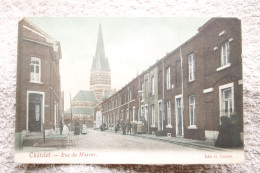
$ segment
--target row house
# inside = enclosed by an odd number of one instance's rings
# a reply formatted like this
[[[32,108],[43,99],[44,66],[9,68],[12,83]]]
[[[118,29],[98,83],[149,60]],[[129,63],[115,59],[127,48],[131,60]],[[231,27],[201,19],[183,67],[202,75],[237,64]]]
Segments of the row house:
[[[17,79],[16,102],[16,142],[21,144],[24,136],[31,135],[35,135],[44,136],[56,130],[59,126],[59,121],[62,117],[63,102],[63,98],[61,94],[60,82],[59,63],[61,56],[61,52],[60,43],[41,30],[26,19],[22,19],[19,23],[18,28],[18,45],[17,68]]]
[[[112,127],[116,120],[131,121],[135,121],[139,122],[145,120],[148,126],[146,133],[152,134],[157,131],[161,131],[168,136],[202,140],[216,140],[218,133],[218,128],[221,123],[220,117],[224,116],[228,117],[235,116],[240,128],[241,138],[243,141],[243,94],[241,33],[241,20],[234,18],[212,18],[198,29],[198,33],[154,64],[111,97],[99,104],[95,111],[102,115],[102,121],[109,124]],[[113,100],[117,100],[115,105]]]

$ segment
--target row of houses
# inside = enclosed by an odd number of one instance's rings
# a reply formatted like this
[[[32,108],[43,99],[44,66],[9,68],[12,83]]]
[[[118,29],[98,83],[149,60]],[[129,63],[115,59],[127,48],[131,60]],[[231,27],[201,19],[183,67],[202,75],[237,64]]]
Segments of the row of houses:
[[[152,134],[158,131],[162,131],[169,136],[176,137],[181,137],[190,139],[207,140],[217,140],[220,117],[224,116],[229,117],[233,115],[237,117],[242,139],[243,133],[243,84],[242,75],[241,20],[234,18],[212,18],[202,26],[198,30],[197,34],[159,60],[153,65],[143,72],[117,92],[96,106],[94,119],[96,127],[101,123],[106,123],[108,127],[113,128],[117,121],[144,123],[148,126],[145,133]]]

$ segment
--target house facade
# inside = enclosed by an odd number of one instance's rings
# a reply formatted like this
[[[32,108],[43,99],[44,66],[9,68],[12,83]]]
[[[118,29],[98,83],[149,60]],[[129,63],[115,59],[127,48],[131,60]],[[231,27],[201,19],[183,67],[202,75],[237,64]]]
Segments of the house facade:
[[[47,135],[59,127],[59,121],[61,118],[63,103],[63,98],[61,98],[60,83],[59,62],[62,57],[61,52],[60,43],[35,26],[27,19],[22,19],[18,25],[18,45],[17,68],[17,79],[16,102],[16,133],[24,135],[36,134],[41,135]]]
[[[98,105],[95,110],[94,115],[98,112],[102,115],[102,121],[113,127],[116,120],[131,121],[138,121],[145,120],[148,125],[146,133],[152,134],[153,132],[162,131],[169,136],[202,140],[216,140],[218,135],[218,128],[221,123],[220,117],[224,116],[228,117],[235,116],[238,121],[242,141],[243,139],[243,94],[241,33],[241,20],[234,18],[212,18],[198,29],[198,33],[151,66],[116,93]]]

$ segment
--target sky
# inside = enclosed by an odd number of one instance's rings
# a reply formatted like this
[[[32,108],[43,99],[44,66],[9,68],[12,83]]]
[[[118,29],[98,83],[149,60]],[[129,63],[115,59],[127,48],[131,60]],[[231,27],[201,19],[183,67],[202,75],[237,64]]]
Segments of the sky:
[[[163,58],[167,53],[172,51],[197,33],[198,28],[208,21],[211,18],[171,18],[161,17],[145,18],[137,17],[139,18],[127,17],[122,18],[116,17],[104,17],[100,18],[96,17],[68,17],[64,18],[50,17],[31,17],[27,19],[50,36],[60,42],[62,55],[60,62],[61,88],[64,93],[65,110],[70,107],[70,94],[72,99],[79,90],[89,90],[90,72],[93,58],[95,54],[98,34],[99,24],[101,24],[105,50],[105,54],[109,61],[111,72],[111,88],[119,90],[143,71],[147,69],[152,65],[156,63],[156,60]]]

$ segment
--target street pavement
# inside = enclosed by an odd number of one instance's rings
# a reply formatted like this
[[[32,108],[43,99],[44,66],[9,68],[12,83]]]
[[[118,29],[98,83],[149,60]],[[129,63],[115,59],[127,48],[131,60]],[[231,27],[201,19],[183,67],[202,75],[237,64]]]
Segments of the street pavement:
[[[111,130],[103,131],[98,130],[88,129],[88,133],[85,135],[79,135],[73,136],[73,140],[75,141],[75,148],[82,149],[102,149],[107,150],[105,149],[114,150],[112,149],[119,150],[139,150],[143,151],[148,150],[178,150],[193,151],[197,151],[197,148],[193,147],[185,146],[171,142],[167,141],[163,141],[155,139],[149,138],[147,136],[141,135],[122,135],[122,133],[115,133]]]

